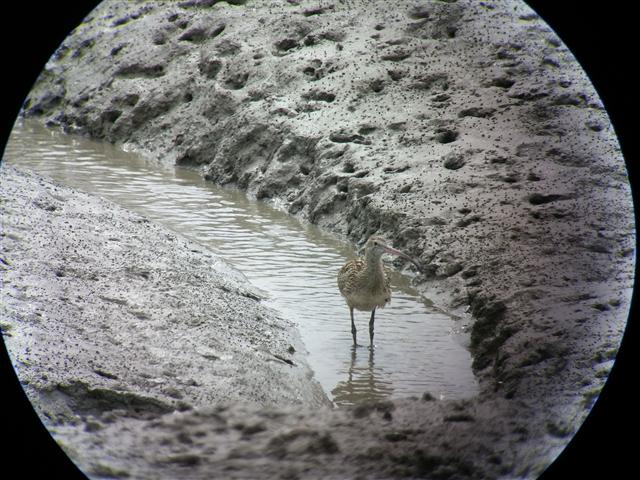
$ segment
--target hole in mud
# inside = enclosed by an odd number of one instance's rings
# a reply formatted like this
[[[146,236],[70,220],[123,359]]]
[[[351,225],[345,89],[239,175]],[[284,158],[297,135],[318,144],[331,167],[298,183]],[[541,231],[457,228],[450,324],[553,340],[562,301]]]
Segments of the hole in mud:
[[[281,52],[286,52],[295,48],[299,46],[298,42],[295,39],[291,38],[286,38],[278,41],[274,44],[277,50]]]
[[[302,174],[304,175],[308,175],[310,172],[310,168],[306,165],[302,164],[304,165],[300,165],[299,169]]]
[[[493,79],[489,84],[490,86],[494,86],[502,88],[507,89],[511,88],[515,83],[515,80],[505,77],[500,77]]]
[[[451,130],[442,130],[437,133],[435,137],[436,141],[440,143],[445,144],[454,142],[458,138],[459,134],[457,131]]]
[[[351,163],[345,163],[343,167],[343,172],[346,173],[354,173],[355,171],[355,166]]]

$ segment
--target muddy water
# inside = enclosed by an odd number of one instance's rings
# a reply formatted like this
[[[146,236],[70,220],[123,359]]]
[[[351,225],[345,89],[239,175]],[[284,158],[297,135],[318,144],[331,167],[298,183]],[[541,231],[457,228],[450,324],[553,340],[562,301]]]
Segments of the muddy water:
[[[77,189],[100,195],[189,237],[226,259],[247,276],[250,282],[267,293],[269,305],[296,322],[309,355],[309,363],[317,379],[336,405],[347,405],[363,400],[404,397],[428,392],[440,398],[460,398],[475,395],[477,386],[470,367],[471,359],[465,344],[464,321],[436,310],[410,286],[410,277],[399,273],[392,277],[393,296],[391,304],[376,313],[376,331],[375,348],[352,347],[349,312],[336,286],[336,275],[343,262],[356,254],[347,244],[264,203],[249,199],[244,193],[216,186],[202,180],[198,173],[149,160],[109,145],[46,129],[34,123],[27,122],[15,128],[5,152],[5,161],[28,168]],[[368,313],[357,311],[356,320],[360,343],[368,345]]]

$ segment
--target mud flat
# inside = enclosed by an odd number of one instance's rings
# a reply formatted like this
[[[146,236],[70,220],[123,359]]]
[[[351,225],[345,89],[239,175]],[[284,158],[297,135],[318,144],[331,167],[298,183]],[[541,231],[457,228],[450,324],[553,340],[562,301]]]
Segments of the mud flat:
[[[91,431],[64,422],[54,431],[76,461],[96,477],[114,475],[147,478],[181,474],[182,478],[349,477],[386,478],[397,475],[437,478],[535,477],[556,457],[588,414],[613,364],[629,310],[635,257],[635,229],[629,185],[620,150],[603,105],[572,55],[547,26],[523,4],[511,2],[432,1],[418,7],[412,2],[273,2],[267,3],[198,1],[147,3],[105,1],[58,49],[25,104],[24,114],[65,130],[104,139],[164,161],[199,168],[210,181],[234,185],[357,243],[376,231],[423,262],[424,271],[415,283],[438,303],[451,309],[469,307],[475,318],[470,342],[481,394],[465,401],[434,401],[427,391],[423,398],[380,403],[336,411],[242,406],[188,410],[175,415],[158,410],[155,420],[133,418],[147,435],[126,435],[135,428],[121,421]]]
[[[87,429],[100,429],[103,423],[114,424],[212,405],[241,402],[261,406],[286,404],[312,406],[329,405],[319,385],[310,379],[311,375],[292,325],[261,304],[261,296],[240,273],[199,246],[109,202],[73,190],[14,167],[2,165],[2,230],[3,303],[2,324],[4,339],[26,391],[41,417],[55,431],[58,426],[83,424]]]

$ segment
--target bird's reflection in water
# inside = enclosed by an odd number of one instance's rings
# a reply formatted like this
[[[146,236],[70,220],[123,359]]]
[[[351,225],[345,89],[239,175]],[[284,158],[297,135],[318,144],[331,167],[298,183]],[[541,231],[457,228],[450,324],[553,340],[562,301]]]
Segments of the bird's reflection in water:
[[[339,382],[332,391],[333,399],[334,403],[338,406],[344,406],[353,405],[365,401],[380,400],[389,397],[393,391],[392,382],[380,380],[385,377],[380,370],[375,368],[374,355],[374,348],[369,348],[365,349],[351,346],[351,358],[348,370],[348,378],[344,381]]]

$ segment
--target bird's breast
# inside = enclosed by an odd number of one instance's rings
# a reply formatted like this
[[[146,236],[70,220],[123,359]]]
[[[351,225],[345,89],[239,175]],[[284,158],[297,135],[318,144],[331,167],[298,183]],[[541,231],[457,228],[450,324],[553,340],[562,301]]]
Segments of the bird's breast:
[[[355,309],[363,311],[370,311],[376,308],[383,308],[390,300],[390,294],[386,294],[385,292],[378,292],[374,294],[366,294],[356,293],[346,297],[348,304]]]
[[[374,269],[366,268],[366,263],[353,261],[355,262],[345,265],[340,273],[338,280],[341,294],[345,297],[349,306],[358,310],[370,311],[377,307],[382,307],[390,301],[391,294],[387,278],[382,267]]]

